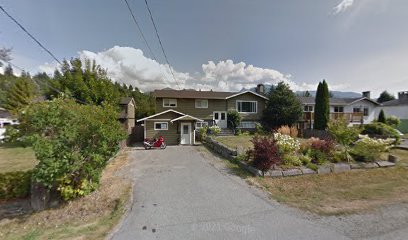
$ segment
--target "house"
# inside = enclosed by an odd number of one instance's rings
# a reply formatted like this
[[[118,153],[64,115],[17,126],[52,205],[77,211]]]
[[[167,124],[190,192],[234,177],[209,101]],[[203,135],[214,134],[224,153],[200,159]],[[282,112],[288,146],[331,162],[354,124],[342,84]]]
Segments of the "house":
[[[132,133],[132,129],[135,127],[135,106],[136,108],[135,100],[131,97],[124,97],[120,99],[120,103],[119,103],[121,110],[119,114],[119,120],[122,124],[126,131],[129,135]]]
[[[377,116],[382,109],[386,115],[392,115],[397,117],[401,119],[408,119],[408,91],[398,92],[398,99],[392,100],[385,102],[383,102],[381,106],[377,109]]]
[[[6,131],[6,127],[8,126],[15,125],[19,124],[17,120],[14,118],[12,116],[6,109],[2,108],[0,108],[0,140],[1,142],[4,138],[4,134]]]
[[[235,110],[241,114],[242,120],[240,128],[248,130],[255,130],[256,123],[260,122],[267,98],[264,95],[264,85],[258,84],[256,92],[249,91],[237,92],[197,91],[192,89],[176,90],[168,88],[160,90],[155,90],[153,94],[156,98],[156,114],[139,120],[137,122],[143,122],[144,126],[144,134],[145,138],[155,138],[161,136],[165,138],[166,143],[170,145],[179,144],[194,144],[195,140],[194,131],[204,126],[211,126],[216,125],[223,129],[227,128],[228,121],[227,112],[230,110]]]
[[[374,100],[370,98],[370,92],[363,92],[362,97],[356,98],[330,98],[329,102],[330,106],[330,119],[334,119],[343,118],[350,122],[350,124],[365,124],[370,123],[376,119],[376,109],[381,105]],[[303,129],[313,128],[314,111],[315,103],[315,97],[298,97],[302,104],[304,113],[303,118],[300,122],[299,127]]]

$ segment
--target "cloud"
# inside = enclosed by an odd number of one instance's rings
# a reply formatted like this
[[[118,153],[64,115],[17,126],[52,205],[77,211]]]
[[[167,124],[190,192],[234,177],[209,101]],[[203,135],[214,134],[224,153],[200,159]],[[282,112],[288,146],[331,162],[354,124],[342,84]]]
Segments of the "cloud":
[[[242,62],[235,63],[231,60],[224,60],[217,63],[210,61],[202,66],[202,72],[193,73],[181,72],[171,68],[181,89],[196,89],[222,91],[239,91],[244,88],[248,89],[255,87],[258,83],[271,84],[276,84],[281,81],[285,82],[294,90],[299,90],[314,89],[317,84],[298,84],[293,81],[290,74],[285,74],[273,69],[256,67]],[[107,74],[113,81],[128,84],[137,87],[142,91],[151,91],[155,89],[160,89],[168,87],[179,89],[171,74],[169,65],[165,64],[161,64],[145,56],[142,50],[129,47],[124,47],[117,46],[100,52],[82,51],[78,53],[81,60],[89,59],[93,60],[107,70]],[[48,73],[53,73],[56,65],[47,63],[40,66],[39,69]]]
[[[337,6],[333,8],[333,14],[336,15],[347,10],[349,8],[354,4],[354,0],[342,0]]]

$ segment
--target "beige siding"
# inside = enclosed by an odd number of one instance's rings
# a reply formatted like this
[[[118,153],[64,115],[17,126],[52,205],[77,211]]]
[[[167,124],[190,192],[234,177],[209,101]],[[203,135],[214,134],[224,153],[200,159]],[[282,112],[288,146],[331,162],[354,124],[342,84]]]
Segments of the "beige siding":
[[[228,110],[237,110],[236,107],[236,101],[242,100],[243,101],[257,101],[257,113],[255,114],[251,114],[241,113],[242,119],[244,121],[260,121],[262,118],[263,111],[265,107],[266,100],[260,97],[250,93],[246,93],[229,99],[227,101]]]
[[[157,113],[168,110],[169,109],[173,109],[182,113],[186,114],[199,118],[203,120],[212,120],[213,118],[213,111],[226,111],[227,107],[226,106],[226,101],[221,99],[208,99],[208,108],[195,108],[195,99],[177,99],[177,107],[170,107],[172,108],[163,107],[163,98],[156,98],[156,111]]]

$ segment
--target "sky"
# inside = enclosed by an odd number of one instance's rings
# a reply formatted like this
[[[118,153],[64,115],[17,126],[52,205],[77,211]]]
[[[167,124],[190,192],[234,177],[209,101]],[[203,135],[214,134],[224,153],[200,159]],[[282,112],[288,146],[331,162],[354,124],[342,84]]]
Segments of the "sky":
[[[143,0],[128,0],[138,22],[153,53],[149,51],[134,23],[124,1],[98,0],[79,1],[30,0],[6,1],[0,0],[0,4],[61,60],[76,57],[93,59],[107,70],[111,80],[133,85],[145,92],[166,87],[224,91],[236,91],[254,86],[259,83],[272,84],[283,81],[289,84],[293,90],[314,90],[320,80],[326,79],[331,90],[354,91],[371,91],[375,97],[384,89],[394,93],[408,89],[408,0],[316,0],[312,1],[296,0],[287,1],[257,0],[148,0],[149,4],[170,64],[166,63]],[[0,11],[0,47],[12,47],[12,63],[34,74],[43,71],[51,74],[57,66],[56,62]]]

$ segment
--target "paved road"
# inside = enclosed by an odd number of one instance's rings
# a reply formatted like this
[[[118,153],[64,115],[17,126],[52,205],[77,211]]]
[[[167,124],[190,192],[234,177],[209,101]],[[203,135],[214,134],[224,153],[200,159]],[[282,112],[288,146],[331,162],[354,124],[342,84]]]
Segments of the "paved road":
[[[132,152],[132,163],[129,172],[133,175],[135,183],[134,190],[134,204],[129,214],[113,237],[113,239],[175,239],[179,240],[188,239],[277,239],[281,240],[306,239],[334,239],[338,240],[347,238],[334,231],[298,217],[280,205],[266,200],[255,193],[251,187],[217,170],[198,152],[196,147],[169,147],[164,150],[137,150]]]

